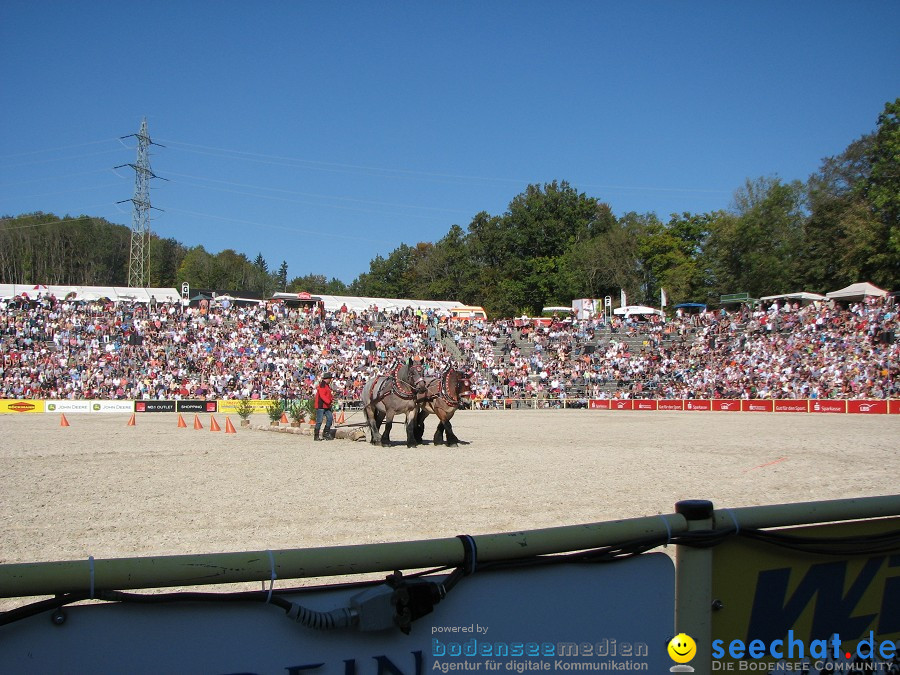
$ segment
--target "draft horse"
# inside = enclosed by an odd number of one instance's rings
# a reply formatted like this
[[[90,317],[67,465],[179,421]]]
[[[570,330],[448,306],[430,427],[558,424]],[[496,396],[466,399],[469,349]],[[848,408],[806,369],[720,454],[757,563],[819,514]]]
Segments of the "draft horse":
[[[437,445],[444,444],[444,437],[446,433],[446,444],[451,447],[456,446],[459,440],[454,433],[450,420],[460,405],[462,398],[471,392],[471,386],[468,374],[448,367],[440,376],[430,378],[426,381],[427,395],[420,404],[416,420],[416,438],[420,443],[424,434],[424,420],[430,414],[436,415],[439,421],[432,442]]]
[[[390,436],[393,420],[396,415],[404,414],[406,419],[407,447],[415,447],[418,443],[415,434],[415,426],[418,403],[425,394],[426,384],[423,368],[419,362],[408,359],[405,363],[398,365],[390,375],[379,375],[367,381],[362,389],[362,400],[364,412],[370,431],[370,441],[373,445],[390,446]],[[384,423],[383,433],[378,433]]]

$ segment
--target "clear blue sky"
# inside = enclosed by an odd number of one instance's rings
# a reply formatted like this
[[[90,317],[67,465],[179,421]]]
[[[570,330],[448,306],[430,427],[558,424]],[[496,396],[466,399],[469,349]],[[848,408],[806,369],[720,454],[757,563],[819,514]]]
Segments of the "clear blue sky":
[[[152,182],[153,232],[214,253],[230,247],[253,258],[261,252],[273,271],[286,260],[290,278],[314,272],[352,282],[377,254],[386,256],[400,244],[439,240],[454,222],[465,228],[478,211],[499,215],[527,185],[565,179],[576,189],[610,204],[614,212],[704,212],[728,207],[747,177],[774,176],[805,180],[825,157],[841,153],[851,141],[874,129],[884,103],[900,95],[900,1],[761,0],[656,2],[411,1],[405,2],[208,1],[82,2],[6,0],[0,6],[0,215],[38,211],[99,216],[130,226],[132,197],[134,172],[111,167],[136,161],[134,139],[117,140],[136,131],[145,115],[153,141],[152,169],[169,180]]]

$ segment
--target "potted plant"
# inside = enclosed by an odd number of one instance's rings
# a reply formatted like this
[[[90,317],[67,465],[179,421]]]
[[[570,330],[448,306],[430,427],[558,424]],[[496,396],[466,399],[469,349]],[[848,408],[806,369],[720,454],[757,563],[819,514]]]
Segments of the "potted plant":
[[[240,425],[243,426],[249,426],[250,422],[249,417],[253,412],[253,408],[249,400],[244,398],[239,401],[236,411],[241,420]]]
[[[270,426],[278,426],[284,411],[284,405],[279,401],[273,401],[267,406],[266,410],[267,414],[270,419]]]
[[[301,402],[294,402],[288,409],[288,414],[292,421],[291,424],[292,427],[300,427],[305,422],[307,415],[307,411]]]

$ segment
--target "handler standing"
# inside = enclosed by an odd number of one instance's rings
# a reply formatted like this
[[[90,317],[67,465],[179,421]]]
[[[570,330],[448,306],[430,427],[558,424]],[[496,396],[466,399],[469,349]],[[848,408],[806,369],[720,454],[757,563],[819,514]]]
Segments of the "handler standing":
[[[314,402],[315,402],[316,416],[314,431],[314,441],[324,440],[333,440],[330,432],[333,424],[333,415],[331,408],[333,401],[333,394],[330,388],[332,377],[331,373],[327,372],[323,375],[317,387]],[[325,419],[325,428],[322,436],[320,438],[320,428],[322,423],[323,415]]]

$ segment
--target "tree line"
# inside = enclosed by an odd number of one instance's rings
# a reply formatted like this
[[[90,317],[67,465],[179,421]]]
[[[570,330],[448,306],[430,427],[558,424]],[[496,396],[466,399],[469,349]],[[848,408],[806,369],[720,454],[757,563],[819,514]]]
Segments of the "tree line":
[[[786,182],[777,177],[750,178],[735,193],[731,208],[714,212],[673,214],[665,221],[652,213],[615,216],[609,204],[580,192],[563,180],[529,187],[513,198],[504,214],[477,213],[465,228],[454,223],[440,241],[402,244],[385,257],[371,259],[369,269],[349,284],[314,273],[289,279],[286,261],[273,271],[260,253],[254,259],[230,249],[211,254],[203,246],[187,247],[172,238],[150,237],[151,286],[178,287],[186,280],[193,288],[212,288],[268,294],[279,291],[454,300],[485,307],[492,317],[535,313],[548,305],[567,305],[575,298],[617,297],[622,288],[631,301],[657,305],[663,288],[671,304],[687,301],[715,304],[723,293],[748,292],[751,297],[803,290],[825,292],[862,280],[897,290],[900,269],[900,98],[886,104],[874,131],[851,143],[842,153],[825,159],[809,180]],[[93,285],[126,285],[131,229],[99,218],[35,213],[0,219],[0,282]]]

